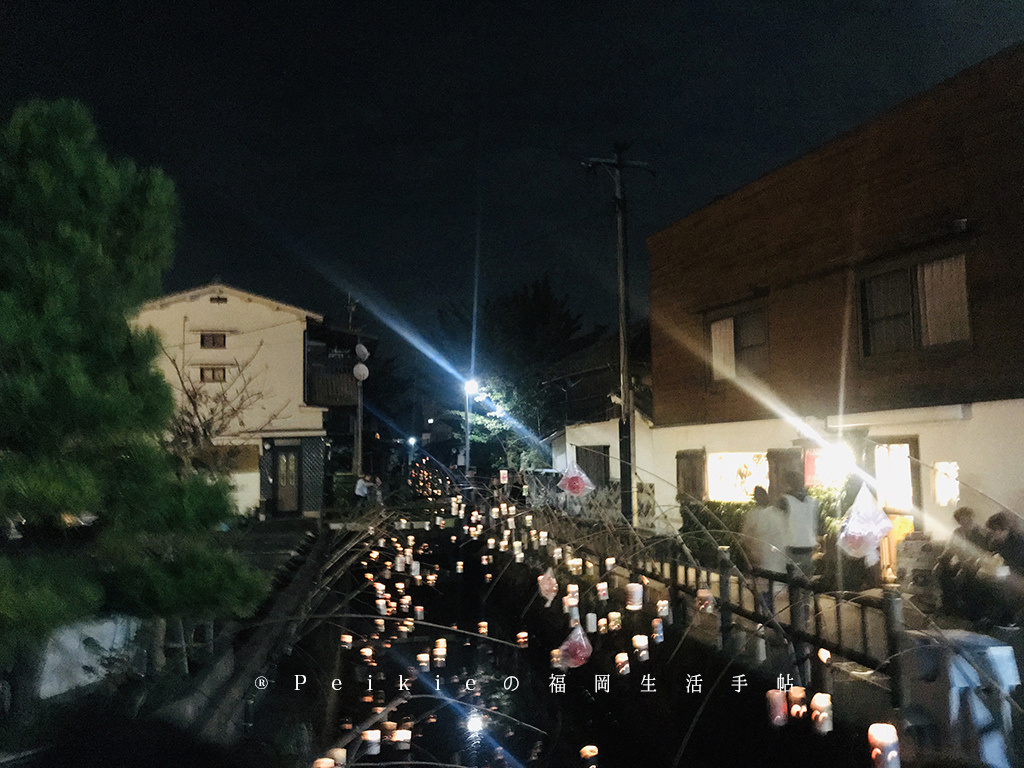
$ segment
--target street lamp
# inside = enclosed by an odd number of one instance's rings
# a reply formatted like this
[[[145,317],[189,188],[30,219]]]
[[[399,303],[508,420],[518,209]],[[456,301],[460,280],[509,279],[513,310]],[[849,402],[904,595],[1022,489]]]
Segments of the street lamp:
[[[469,732],[475,734],[480,732],[483,728],[483,719],[479,713],[473,712],[467,720],[466,727]]]
[[[471,430],[470,421],[470,398],[479,392],[479,383],[474,379],[470,378],[464,383],[465,397],[465,448],[464,452],[465,460],[465,473],[468,480],[470,465],[470,434]]]
[[[362,475],[363,452],[362,448],[363,414],[363,382],[368,378],[369,370],[365,363],[370,354],[367,348],[362,343],[357,343],[354,349],[358,362],[354,365],[352,374],[357,383],[357,412],[355,436],[353,451],[353,471],[358,477]]]

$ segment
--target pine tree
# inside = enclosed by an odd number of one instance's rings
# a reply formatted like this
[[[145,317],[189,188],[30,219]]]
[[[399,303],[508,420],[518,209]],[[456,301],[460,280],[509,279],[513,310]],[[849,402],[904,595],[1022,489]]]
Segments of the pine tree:
[[[154,332],[133,327],[130,320],[143,302],[160,294],[160,278],[172,262],[178,203],[172,182],[160,171],[109,159],[100,146],[89,112],[77,102],[33,102],[18,108],[0,134],[0,532],[22,523],[25,538],[0,545],[0,669],[33,652],[55,628],[96,612],[117,610],[139,616],[243,614],[253,609],[264,591],[263,581],[217,542],[213,529],[232,513],[227,484],[210,475],[182,475],[163,444],[174,409],[170,388],[154,363],[160,347]]]

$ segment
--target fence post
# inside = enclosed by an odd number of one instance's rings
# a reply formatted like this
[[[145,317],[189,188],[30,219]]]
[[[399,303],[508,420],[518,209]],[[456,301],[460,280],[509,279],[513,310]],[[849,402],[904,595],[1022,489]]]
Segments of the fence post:
[[[733,614],[728,606],[732,603],[731,577],[734,567],[730,557],[730,546],[718,546],[719,564],[719,650],[730,654],[733,650],[734,626]]]
[[[891,682],[892,705],[897,708],[902,707],[905,703],[906,697],[903,685],[902,664],[902,658],[901,653],[905,646],[904,641],[905,627],[901,594],[899,588],[894,585],[886,585],[883,591],[884,611],[887,643],[888,665],[888,672]]]
[[[803,579],[796,565],[790,561],[787,565],[787,575],[789,600],[790,628],[795,632],[807,634],[808,628],[809,610],[802,585]],[[794,637],[793,641],[796,660],[796,671],[801,683],[804,687],[809,684],[811,667],[810,663],[811,647],[806,641]]]

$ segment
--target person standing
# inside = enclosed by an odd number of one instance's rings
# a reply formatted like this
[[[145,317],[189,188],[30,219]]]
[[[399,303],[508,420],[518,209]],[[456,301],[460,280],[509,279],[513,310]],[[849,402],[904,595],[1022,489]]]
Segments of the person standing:
[[[761,570],[785,574],[787,559],[786,549],[788,536],[787,520],[782,510],[771,504],[767,491],[761,486],[755,486],[753,493],[756,506],[747,513],[741,531],[743,549],[752,567]],[[754,579],[756,592],[766,614],[770,616],[774,614],[774,596],[768,579],[759,576]],[[785,582],[777,581],[775,585],[777,589],[782,587]]]
[[[780,502],[781,507],[787,518],[788,537],[787,542],[787,554],[791,562],[795,564],[805,578],[809,581],[814,574],[813,554],[818,538],[818,521],[819,513],[817,500],[808,494],[801,473],[790,471],[785,474],[784,479],[787,489]]]
[[[359,476],[356,483],[354,493],[356,506],[361,507],[366,505],[368,498],[370,485],[365,476]]]

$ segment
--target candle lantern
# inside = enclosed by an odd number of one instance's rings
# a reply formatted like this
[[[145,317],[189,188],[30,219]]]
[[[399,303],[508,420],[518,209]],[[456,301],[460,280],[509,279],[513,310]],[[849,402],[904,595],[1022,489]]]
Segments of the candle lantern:
[[[405,518],[401,518],[398,522],[398,530],[408,530],[408,522]]]
[[[657,615],[664,619],[668,618],[670,614],[670,604],[668,600],[657,600]]]
[[[492,507],[491,510],[490,515],[492,519],[496,519],[500,516],[500,511],[498,507]]]
[[[430,661],[430,655],[427,653],[421,653],[416,655],[416,658],[419,668],[425,671],[429,669]]]
[[[607,617],[608,623],[608,631],[616,631],[621,629],[622,621],[620,612],[610,612]]]
[[[649,660],[649,641],[647,635],[635,635],[632,640],[636,655],[639,661],[644,662]]]
[[[596,565],[588,559],[585,563],[585,571],[588,576],[592,576],[596,575]]]
[[[528,648],[528,640],[529,636],[527,631],[522,631],[517,633],[517,643],[518,647],[523,648]]]
[[[561,650],[559,648],[551,649],[550,655],[551,663],[552,668],[561,668],[562,656]]]
[[[663,620],[659,618],[652,619],[652,639],[654,643],[659,644],[664,641],[664,633]]]
[[[493,577],[491,573],[489,572],[485,574],[485,583],[489,583],[491,582]]]
[[[375,592],[379,595],[383,595],[386,589],[385,584],[378,582],[374,583]]]
[[[481,564],[485,566],[489,564],[489,556],[487,555],[482,555],[481,560]]]
[[[523,563],[525,560],[525,555],[523,551],[520,550],[515,552],[514,558],[516,563]]]
[[[630,672],[628,653],[622,652],[615,655],[615,662],[616,670],[619,675],[628,675]]]
[[[785,725],[788,720],[788,711],[786,694],[783,690],[774,689],[767,692],[766,697],[769,719],[772,726],[779,727]]]
[[[340,637],[341,646],[345,649],[351,649],[353,645],[353,636],[350,634],[342,634]]]
[[[414,609],[414,616],[416,620],[423,620],[425,615],[425,611],[423,606],[417,605]]]
[[[598,632],[598,622],[597,615],[591,612],[586,614],[585,619],[585,623],[586,631],[592,634]]]
[[[400,608],[403,613],[409,613],[411,609],[412,597],[409,595],[404,595],[401,599],[399,604]]]
[[[437,579],[437,574],[433,572],[426,575],[426,581],[428,586],[435,586]]]
[[[580,749],[580,755],[582,762],[584,768],[597,768],[598,762],[598,748],[593,745],[587,745]]]
[[[412,733],[411,730],[405,729],[396,729],[392,737],[392,740],[395,745],[396,749],[401,751],[410,750]]]
[[[571,628],[578,626],[580,623],[580,615],[578,605],[574,605],[570,607],[569,615],[570,619],[569,624]]]
[[[488,622],[484,621],[478,622],[478,630],[479,634],[486,636],[488,633]]]
[[[499,552],[508,552],[508,539],[502,539],[499,543]]]
[[[525,520],[525,524],[527,528],[532,528],[533,526],[533,516],[531,515],[526,515],[524,519]]]
[[[434,668],[444,668],[446,664],[446,648],[435,648],[432,653]]]
[[[706,587],[702,587],[697,590],[695,603],[697,611],[705,613],[713,613],[715,605],[713,596],[710,589]]]
[[[378,613],[383,616],[387,615],[388,605],[388,601],[384,599],[379,599],[375,600]]]
[[[565,595],[562,597],[563,609],[563,613],[568,614],[573,604],[572,597],[569,595]]]
[[[415,544],[415,536],[413,535],[408,535],[407,538],[407,546],[412,548]]]
[[[396,572],[404,572],[405,570],[406,560],[404,555],[398,555],[395,560],[395,564],[394,565]]]
[[[553,558],[555,563],[559,563],[561,560],[563,551],[561,547],[555,547],[553,551]]]
[[[493,538],[488,538],[487,541],[487,549],[491,550],[495,549],[495,539]]]
[[[462,560],[456,562],[456,573],[460,574],[463,573],[464,567],[464,561],[460,561]]]
[[[643,585],[640,583],[628,583],[626,589],[626,609],[632,611],[638,611],[642,609],[643,605]]]
[[[616,563],[616,557],[607,557],[604,562],[605,570],[606,572],[610,572],[614,567]]]
[[[817,693],[812,697],[810,706],[811,718],[815,731],[819,734],[823,735],[833,731],[833,721],[831,696],[826,693]]]
[[[516,526],[514,517],[508,517],[506,523],[507,521],[507,528],[510,530],[515,530]]]
[[[608,630],[608,622],[607,618],[602,617],[598,619],[598,634],[607,634]]]
[[[874,768],[900,768],[900,762],[897,729],[892,725],[887,723],[876,723],[869,726],[868,737]]]
[[[327,757],[332,759],[336,768],[345,768],[347,761],[347,750],[344,748],[331,748],[326,754]]]
[[[567,595],[575,601],[573,604],[578,604],[579,594],[579,588],[578,584],[571,583],[566,586]]]
[[[801,686],[792,686],[788,692],[788,697],[790,716],[795,719],[801,719],[807,712],[807,700],[806,689]]]
[[[607,582],[598,582],[596,586],[598,599],[602,601],[608,601],[608,586]]]
[[[548,542],[548,532],[543,530],[539,532],[539,542],[541,546],[547,546]]]
[[[381,731],[376,729],[363,731],[362,736],[368,755],[376,755],[380,754]]]
[[[397,581],[394,586],[395,586],[395,591],[401,594],[405,592],[406,585],[404,581]]]
[[[421,569],[421,562],[414,560],[410,564],[410,574],[415,577],[419,577]]]
[[[382,619],[375,619],[375,626],[376,630],[379,634],[383,632],[385,628],[385,621]]]
[[[582,575],[583,571],[583,562],[582,558],[570,558],[567,562],[570,574],[576,576]]]

